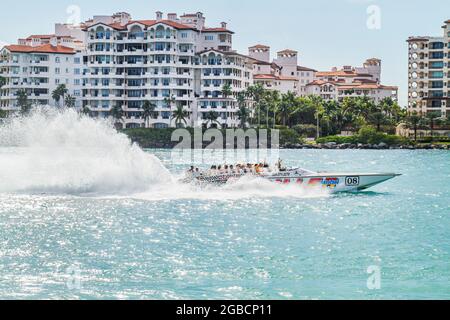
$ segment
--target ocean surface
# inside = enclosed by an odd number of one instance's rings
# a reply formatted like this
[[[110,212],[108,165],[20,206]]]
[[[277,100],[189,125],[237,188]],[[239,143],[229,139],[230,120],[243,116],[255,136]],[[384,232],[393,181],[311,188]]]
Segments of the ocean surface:
[[[37,114],[27,119],[19,119],[0,128],[0,299],[450,299],[450,151],[283,150],[279,152],[286,164],[319,171],[396,172],[404,175],[363,193],[334,195],[303,190],[297,187],[278,186],[255,180],[242,181],[230,186],[205,189],[178,183],[177,179],[187,166],[174,161],[171,151],[139,149],[105,123],[79,118],[75,113],[67,112],[59,115]],[[212,158],[210,154],[204,156],[204,166],[211,165]]]

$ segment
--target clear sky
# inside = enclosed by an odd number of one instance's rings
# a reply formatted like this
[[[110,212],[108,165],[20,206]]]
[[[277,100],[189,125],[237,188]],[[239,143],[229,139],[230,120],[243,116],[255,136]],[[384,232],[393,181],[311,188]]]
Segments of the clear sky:
[[[67,8],[72,5],[79,6],[82,21],[94,15],[111,14],[117,11],[127,11],[136,19],[153,19],[155,11],[183,13],[202,11],[206,16],[208,26],[216,26],[222,21],[229,22],[229,28],[236,32],[233,46],[242,53],[247,53],[247,47],[258,43],[271,45],[273,54],[279,50],[289,48],[299,50],[300,64],[320,70],[326,70],[334,66],[359,65],[367,58],[376,57],[383,60],[382,82],[387,85],[400,85],[400,103],[406,106],[407,96],[407,45],[405,40],[412,35],[442,35],[441,25],[445,20],[450,19],[450,1],[446,0],[290,0],[222,0],[127,0],[42,0],[38,1],[14,0],[4,4],[0,13],[0,43],[15,43],[18,38],[33,34],[53,33],[53,22],[66,22],[71,15],[67,12]]]

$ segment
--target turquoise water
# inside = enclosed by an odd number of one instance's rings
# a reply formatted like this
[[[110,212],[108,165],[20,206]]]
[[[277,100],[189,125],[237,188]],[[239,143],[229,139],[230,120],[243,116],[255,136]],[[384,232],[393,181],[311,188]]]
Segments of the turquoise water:
[[[29,154],[21,149],[0,148],[0,227],[0,299],[215,299],[450,299],[450,153],[446,151],[377,151],[285,150],[280,152],[287,165],[299,166],[314,170],[388,172],[403,173],[400,177],[360,194],[323,195],[290,190],[283,195],[266,185],[250,182],[223,189],[199,190],[174,184],[154,183],[148,191],[141,185],[142,181],[172,176],[165,172],[146,173],[156,168],[145,168],[139,163],[123,173],[115,161],[105,162],[97,160],[112,155],[104,153],[99,158],[71,153],[46,152]],[[175,175],[185,167],[172,164],[169,151],[149,150]],[[381,272],[380,289],[369,290],[367,268],[376,266]],[[87,163],[103,173],[93,178],[94,173],[82,166]],[[119,164],[125,167],[129,159]]]

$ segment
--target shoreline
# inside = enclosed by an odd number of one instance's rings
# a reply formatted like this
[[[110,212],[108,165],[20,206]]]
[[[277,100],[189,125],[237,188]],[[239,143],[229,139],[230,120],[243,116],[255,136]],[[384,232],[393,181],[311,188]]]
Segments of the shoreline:
[[[437,145],[431,144],[409,145],[395,146],[362,144],[358,145],[334,144],[321,144],[317,145],[303,144],[299,144],[297,145],[288,145],[280,146],[280,150],[443,150],[450,151],[450,145]],[[157,149],[170,150],[175,147],[167,144],[163,145],[157,143],[150,145],[146,144],[145,146],[141,145],[138,141],[132,141],[133,143],[137,143],[141,148],[146,149]],[[194,150],[194,148],[190,148],[190,150]],[[203,146],[204,151],[206,146]],[[239,148],[234,148],[235,151]]]
[[[406,145],[394,145],[390,146],[384,143],[378,144],[345,144],[328,143],[324,144],[311,145],[305,144],[283,146],[279,149],[306,149],[329,150],[450,150],[450,144],[428,144]]]

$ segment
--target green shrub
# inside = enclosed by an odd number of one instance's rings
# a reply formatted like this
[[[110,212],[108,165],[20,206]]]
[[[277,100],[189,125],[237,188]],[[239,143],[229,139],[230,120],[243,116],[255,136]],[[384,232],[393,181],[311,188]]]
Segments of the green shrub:
[[[295,130],[291,129],[283,129],[285,130],[280,130],[280,145],[288,145],[299,144],[304,143],[303,139]]]
[[[322,144],[330,143],[333,142],[339,144],[348,144],[346,143],[354,144],[358,143],[356,136],[327,136],[329,137],[324,137],[317,139],[317,143]]]
[[[418,138],[418,142],[424,143],[439,142],[450,142],[450,137],[440,136],[436,136],[432,138],[430,137],[428,137]]]
[[[376,144],[384,143],[390,146],[393,145],[407,145],[412,144],[410,140],[406,138],[394,135],[389,135],[376,131],[373,127],[367,126],[362,128],[357,135],[353,136],[331,136],[319,138],[316,143],[323,144],[334,142],[340,144],[348,144],[346,143],[355,144]]]
[[[317,129],[315,125],[309,124],[297,124],[299,125],[295,125],[292,129],[293,129],[301,136],[307,137],[309,138],[313,138],[315,137],[317,133]]]
[[[370,126],[363,126],[359,131],[358,136],[357,134],[358,140],[358,142],[365,144],[378,144],[382,142],[383,142],[383,138],[385,137],[385,134],[376,131],[376,129]]]

